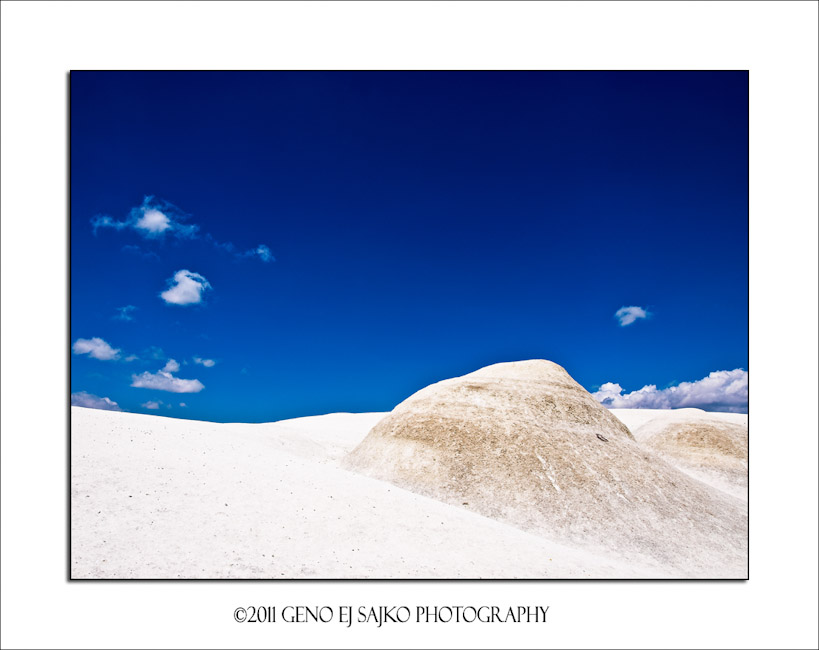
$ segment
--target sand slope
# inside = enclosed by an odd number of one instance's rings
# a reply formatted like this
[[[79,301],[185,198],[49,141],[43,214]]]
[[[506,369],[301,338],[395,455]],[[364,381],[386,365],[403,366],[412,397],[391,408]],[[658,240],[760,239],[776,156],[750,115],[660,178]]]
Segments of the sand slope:
[[[337,414],[265,424],[220,424],[72,407],[71,575],[75,578],[454,578],[628,577],[668,575],[662,567],[627,563],[563,545],[479,515],[337,467],[338,459],[355,446],[384,414]]]
[[[536,360],[495,365],[427,387],[395,407],[344,460],[344,467],[456,506],[462,507],[553,540],[635,564],[656,564],[676,576],[745,577],[747,520],[743,502],[684,473],[637,443],[627,428],[596,401],[559,366],[548,361]]]

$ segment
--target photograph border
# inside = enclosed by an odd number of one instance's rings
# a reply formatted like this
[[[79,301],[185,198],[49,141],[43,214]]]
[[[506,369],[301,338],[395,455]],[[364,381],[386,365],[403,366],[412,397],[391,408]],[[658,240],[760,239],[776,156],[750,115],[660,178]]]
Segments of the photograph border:
[[[95,72],[121,74],[136,73],[245,73],[249,72],[268,73],[275,72],[322,73],[345,72],[411,73],[428,72],[442,73],[463,72],[482,73],[486,72],[501,73],[528,72],[610,73],[745,72],[747,79],[748,123],[746,179],[747,194],[746,217],[746,244],[748,255],[746,274],[748,281],[746,296],[748,372],[750,376],[750,69],[465,69],[347,69],[126,69],[80,69],[66,71],[67,179],[66,213],[67,223],[67,271],[66,275],[67,317],[65,345],[67,364],[66,425],[67,447],[66,532],[66,581],[96,583],[138,582],[201,583],[244,583],[249,582],[282,583],[302,582],[315,583],[380,583],[388,582],[431,583],[447,582],[532,583],[579,582],[590,583],[633,582],[667,583],[695,582],[716,583],[744,583],[750,581],[750,449],[750,377],[749,382],[748,427],[748,481],[746,509],[747,522],[746,537],[746,578],[673,577],[669,578],[549,578],[391,578],[383,577],[361,578],[324,578],[320,577],[286,578],[77,578],[72,576],[72,466],[71,367],[72,363],[71,342],[72,338],[71,323],[72,306],[71,299],[71,106],[71,72]]]

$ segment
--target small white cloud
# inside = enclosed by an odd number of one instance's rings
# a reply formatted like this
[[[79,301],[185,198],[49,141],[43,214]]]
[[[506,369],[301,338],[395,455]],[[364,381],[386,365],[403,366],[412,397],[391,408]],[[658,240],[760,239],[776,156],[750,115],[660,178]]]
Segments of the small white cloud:
[[[729,371],[713,371],[705,378],[692,382],[685,382],[663,389],[657,389],[656,385],[647,385],[640,389],[629,393],[624,393],[622,387],[616,383],[605,383],[591,396],[608,408],[653,408],[657,409],[692,408],[699,408],[712,411],[747,412],[748,402],[748,372],[741,368]]]
[[[186,408],[187,406],[188,405],[184,402],[180,402],[179,406],[183,408]]]
[[[113,317],[115,320],[130,321],[134,320],[133,313],[138,308],[132,305],[127,305],[127,306],[115,308],[117,313]]]
[[[77,339],[71,348],[76,355],[87,354],[91,357],[103,361],[119,359],[120,350],[114,348],[98,336],[90,339]]]
[[[132,354],[124,358],[124,361],[129,362],[139,360],[138,356],[134,354]]]
[[[161,371],[171,373],[177,372],[180,368],[179,363],[173,359],[169,359]]]
[[[193,362],[204,366],[209,368],[214,366],[217,363],[211,359],[204,359],[197,356],[193,357]]]
[[[206,388],[198,379],[182,379],[174,376],[172,373],[178,371],[180,365],[172,359],[167,362],[164,368],[155,373],[146,372],[132,375],[132,387],[145,388],[177,393],[196,393]]]
[[[623,306],[615,312],[615,316],[619,321],[620,326],[623,327],[630,325],[639,319],[645,319],[650,316],[650,312],[638,306]]]
[[[163,233],[167,230],[172,227],[170,218],[158,209],[150,208],[142,212],[134,223],[134,227],[145,231],[150,235],[154,235]]]
[[[201,303],[203,292],[211,289],[211,285],[202,275],[183,269],[175,273],[172,279],[168,280],[169,288],[159,295],[167,304],[185,305]]]
[[[71,406],[77,406],[105,410],[118,411],[122,410],[117,403],[106,397],[100,397],[84,391],[71,394]]]
[[[160,406],[161,402],[153,401],[147,401],[147,402],[140,405],[144,408],[152,410],[156,410],[160,408]]]
[[[166,201],[158,200],[151,196],[146,196],[141,205],[131,209],[127,217],[123,220],[117,220],[107,215],[98,215],[90,219],[95,235],[100,228],[110,228],[118,231],[129,228],[146,238],[153,239],[164,237],[165,233],[170,233],[180,238],[194,238],[198,231],[198,226],[188,223],[188,215],[172,204]]]

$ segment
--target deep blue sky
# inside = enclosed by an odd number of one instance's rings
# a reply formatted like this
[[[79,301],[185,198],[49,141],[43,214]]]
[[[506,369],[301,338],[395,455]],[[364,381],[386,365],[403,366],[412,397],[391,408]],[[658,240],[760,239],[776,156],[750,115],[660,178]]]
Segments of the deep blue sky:
[[[609,380],[629,389],[700,379],[712,371],[747,367],[747,178],[748,88],[746,72],[546,73],[166,73],[72,72],[71,82],[71,341],[100,337],[121,353],[108,362],[72,354],[72,389],[110,398],[126,410],[150,413],[141,404],[162,400],[161,414],[218,421],[266,421],[327,412],[389,410],[418,388],[499,361],[544,357],[561,364],[590,391]],[[90,220],[104,214],[121,223],[149,195],[176,205],[199,230],[195,238],[145,237],[132,227],[94,229]],[[173,376],[202,382],[204,391],[182,394],[131,386],[133,374],[157,372],[170,357],[182,366]],[[200,305],[168,305],[159,295],[182,268],[200,274],[213,286]],[[622,328],[613,315],[619,307],[633,305],[647,309],[652,316]],[[276,261],[237,255],[266,244]],[[133,304],[132,321],[115,320],[116,309]],[[213,368],[192,363],[193,356],[215,360]],[[234,244],[233,254],[213,242]]]

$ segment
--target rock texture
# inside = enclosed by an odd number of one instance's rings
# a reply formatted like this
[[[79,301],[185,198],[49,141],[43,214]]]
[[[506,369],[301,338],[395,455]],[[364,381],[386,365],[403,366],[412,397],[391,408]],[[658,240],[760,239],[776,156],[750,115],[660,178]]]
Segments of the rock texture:
[[[672,410],[651,410],[641,414],[629,410],[613,411],[629,428],[641,446],[653,451],[668,462],[689,475],[746,501],[748,481],[748,432],[747,415],[740,414],[712,413],[692,408]]]
[[[347,468],[439,500],[462,507],[549,538],[653,565],[674,576],[735,577],[746,576],[747,518],[744,503],[685,474],[638,444],[627,427],[597,402],[558,365],[541,359],[493,365],[461,377],[433,384],[408,398],[377,424],[344,461]]]

